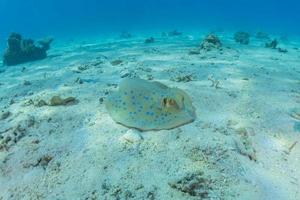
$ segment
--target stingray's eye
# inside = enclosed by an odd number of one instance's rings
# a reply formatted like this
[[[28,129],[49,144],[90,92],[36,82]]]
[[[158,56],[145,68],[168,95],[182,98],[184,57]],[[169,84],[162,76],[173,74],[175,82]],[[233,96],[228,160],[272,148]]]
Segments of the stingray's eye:
[[[180,108],[178,104],[175,99],[169,98],[164,98],[162,101],[162,106],[168,110],[171,111],[171,110],[176,111],[174,110],[179,110]]]
[[[165,108],[167,106],[168,100],[167,98],[164,98],[162,102],[162,104]]]

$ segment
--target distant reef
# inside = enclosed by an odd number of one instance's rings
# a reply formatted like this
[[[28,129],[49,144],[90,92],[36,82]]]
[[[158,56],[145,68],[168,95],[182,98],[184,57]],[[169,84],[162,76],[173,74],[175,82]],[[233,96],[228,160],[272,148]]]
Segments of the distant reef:
[[[47,57],[47,50],[51,49],[50,48],[50,45],[53,40],[52,38],[44,39],[37,42],[38,44],[36,45],[33,39],[22,39],[22,35],[18,33],[11,33],[7,41],[7,48],[4,53],[3,58],[3,64],[9,66],[15,65],[27,62],[43,59]]]
[[[234,40],[238,43],[246,45],[250,44],[249,43],[250,34],[246,32],[240,31],[239,31],[235,33],[234,36]]]

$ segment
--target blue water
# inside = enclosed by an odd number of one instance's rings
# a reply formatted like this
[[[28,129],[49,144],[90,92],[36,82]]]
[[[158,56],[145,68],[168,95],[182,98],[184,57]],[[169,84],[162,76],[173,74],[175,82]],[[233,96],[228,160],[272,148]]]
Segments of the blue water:
[[[259,0],[208,0],[206,1],[196,0],[89,0],[15,0],[0,0],[0,49],[4,48],[7,36],[10,32],[15,31],[19,32],[26,36],[35,38],[49,35],[58,37],[63,36],[87,35],[104,33],[119,32],[123,30],[136,31],[161,30],[173,29],[192,30],[211,28],[257,30],[272,31],[281,34],[300,34],[300,1],[294,0],[288,0],[284,1],[276,0],[267,0],[263,1]]]

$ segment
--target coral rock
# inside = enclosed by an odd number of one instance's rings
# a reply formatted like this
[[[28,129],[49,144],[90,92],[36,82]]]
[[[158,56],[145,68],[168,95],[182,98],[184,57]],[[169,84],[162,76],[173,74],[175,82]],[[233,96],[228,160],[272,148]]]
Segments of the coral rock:
[[[76,103],[76,99],[74,97],[70,97],[63,99],[59,96],[53,96],[50,101],[50,105],[53,106],[68,105],[74,104]]]
[[[199,172],[197,173],[187,174],[185,177],[179,180],[171,182],[169,182],[169,186],[172,188],[182,192],[190,195],[191,196],[200,197],[200,199],[204,198],[208,198],[208,196],[212,188],[211,186],[212,184],[210,179],[205,178],[203,172]]]
[[[270,42],[265,44],[266,49],[267,48],[276,49],[277,45],[278,45],[278,41],[275,39]]]
[[[234,36],[235,41],[238,43],[246,45],[250,43],[249,42],[250,34],[246,32],[238,31],[240,32],[236,32]]]
[[[148,38],[145,40],[146,45],[147,44],[154,43],[155,41],[156,40],[152,37]]]
[[[207,35],[206,37],[202,42],[200,48],[204,50],[209,51],[214,49],[218,49],[221,48],[222,44],[219,38],[216,36],[212,34]]]
[[[6,65],[10,66],[32,61],[39,60],[43,59],[47,57],[47,49],[48,51],[50,47],[50,43],[54,40],[52,39],[48,39],[41,41],[37,42],[40,44],[37,46],[35,45],[33,40],[31,39],[22,39],[21,35],[17,33],[13,33],[9,36],[8,41],[8,46],[4,54],[3,59],[3,63]]]

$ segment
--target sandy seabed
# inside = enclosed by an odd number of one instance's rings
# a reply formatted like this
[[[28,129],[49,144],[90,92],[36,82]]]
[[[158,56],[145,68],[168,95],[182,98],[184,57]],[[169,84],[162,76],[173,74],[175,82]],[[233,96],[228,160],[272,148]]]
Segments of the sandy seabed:
[[[234,42],[231,33],[217,33],[223,44],[222,50],[217,49],[199,54],[189,53],[198,47],[205,33],[196,33],[191,35],[186,34],[178,37],[157,37],[155,43],[144,44],[145,36],[139,36],[127,39],[57,41],[52,48],[47,59],[11,67],[4,67],[0,69],[0,156],[0,200],[16,199],[83,200],[147,199],[152,200],[194,199],[293,200],[300,199],[300,40],[280,41],[279,46],[288,50],[285,54],[273,49],[264,48],[264,41],[252,38],[249,45],[241,45]],[[167,85],[185,90],[191,97],[196,110],[197,118],[194,122],[171,130],[140,132],[115,123],[110,117],[103,103],[110,92],[116,90],[121,80],[126,77],[138,77],[149,80],[159,81]],[[75,97],[76,101],[72,105],[52,106],[47,105],[53,96],[68,97]]]

